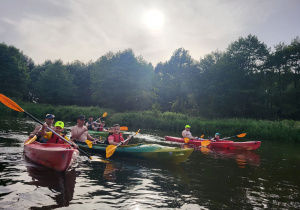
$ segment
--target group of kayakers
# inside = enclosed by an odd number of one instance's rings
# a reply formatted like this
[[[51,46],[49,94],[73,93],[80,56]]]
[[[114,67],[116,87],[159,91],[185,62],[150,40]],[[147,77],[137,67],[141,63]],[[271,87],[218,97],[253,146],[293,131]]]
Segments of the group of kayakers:
[[[182,132],[182,136],[183,138],[194,139],[200,140],[202,138],[196,137],[194,137],[190,131],[191,127],[190,125],[186,125],[184,130]],[[215,141],[219,141],[220,139],[220,135],[219,133],[215,133],[215,136],[209,140]]]
[[[100,118],[95,121],[94,121],[92,116],[89,116],[89,118],[87,122],[86,123],[86,128],[87,126],[88,130],[101,131],[108,131],[105,126],[105,121],[101,121],[101,118]],[[98,121],[100,122],[97,122]]]
[[[88,139],[94,143],[98,143],[98,139],[94,138],[88,134],[88,126],[89,126],[88,122],[85,125],[85,120],[86,120],[84,115],[79,115],[77,118],[77,124],[71,128],[71,139],[65,136],[62,132],[64,128],[64,123],[61,121],[57,121],[53,127],[55,115],[51,114],[47,114],[45,117],[45,123],[36,127],[29,137],[30,138],[37,136],[37,141],[43,143],[56,143],[61,144],[66,143],[48,129],[50,128],[62,136],[67,140],[73,142],[84,142]],[[120,143],[128,144],[128,141],[125,142],[121,132],[120,131],[120,124],[114,124],[110,130],[110,134],[107,142],[108,144],[117,145]],[[90,115],[89,122],[93,123],[93,119]],[[102,126],[106,125],[101,122]],[[131,138],[129,135],[129,139]]]

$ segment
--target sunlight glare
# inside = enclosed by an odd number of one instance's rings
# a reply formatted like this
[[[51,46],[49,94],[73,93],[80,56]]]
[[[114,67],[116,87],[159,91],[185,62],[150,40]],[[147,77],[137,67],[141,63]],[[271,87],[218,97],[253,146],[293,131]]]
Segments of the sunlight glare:
[[[157,10],[148,10],[143,16],[144,23],[152,30],[158,30],[162,28],[164,24],[164,15],[161,11]]]

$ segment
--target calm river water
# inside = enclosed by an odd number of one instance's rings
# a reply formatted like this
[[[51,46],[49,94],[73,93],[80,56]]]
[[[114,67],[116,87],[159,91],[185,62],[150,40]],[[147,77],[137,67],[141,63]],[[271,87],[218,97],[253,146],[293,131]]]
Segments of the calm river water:
[[[36,164],[24,157],[23,152],[23,144],[28,135],[34,128],[36,123],[27,119],[21,119],[9,120],[1,119],[0,124],[0,208],[7,209],[53,209],[57,208],[68,209],[205,209],[300,209],[300,145],[296,144],[277,141],[271,142],[262,141],[261,147],[257,151],[203,150],[195,150],[187,161],[177,165],[163,165],[156,162],[151,162],[132,159],[121,159],[115,158],[108,163],[91,162],[84,156],[79,157],[78,166],[65,174],[60,173]],[[180,136],[178,134],[142,130],[132,141],[139,142],[154,143],[177,147],[181,145],[164,142],[164,135]],[[71,124],[65,129],[69,131]],[[244,140],[240,138],[235,140],[239,141]]]

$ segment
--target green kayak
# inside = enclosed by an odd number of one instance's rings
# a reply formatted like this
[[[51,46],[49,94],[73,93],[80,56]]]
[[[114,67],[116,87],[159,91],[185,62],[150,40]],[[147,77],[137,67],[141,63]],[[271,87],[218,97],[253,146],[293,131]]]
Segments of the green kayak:
[[[98,131],[88,130],[88,133],[91,135],[95,135],[104,137],[108,137],[109,132],[105,131]],[[122,130],[121,133],[124,133]]]
[[[130,145],[119,146],[114,152],[113,156],[130,158],[134,158],[147,160],[151,160],[163,162],[169,162],[178,164],[186,160],[190,156],[194,149],[193,148],[181,149],[182,148],[169,147],[156,144],[128,144]],[[103,144],[94,144],[90,149],[86,143],[80,143],[76,142],[77,145],[82,149],[88,152],[96,153],[101,154],[105,156],[106,152],[106,147],[109,145]]]

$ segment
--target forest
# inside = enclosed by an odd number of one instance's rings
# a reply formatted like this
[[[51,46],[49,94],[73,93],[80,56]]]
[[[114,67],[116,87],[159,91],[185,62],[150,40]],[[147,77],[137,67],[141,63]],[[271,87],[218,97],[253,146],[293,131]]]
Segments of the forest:
[[[273,50],[261,41],[254,35],[250,34],[246,37],[242,37],[230,44],[225,51],[216,50],[196,60],[191,57],[188,50],[182,48],[176,49],[168,61],[158,63],[155,67],[151,63],[144,60],[142,56],[136,56],[132,49],[126,49],[120,52],[109,52],[101,56],[97,61],[84,63],[76,60],[70,63],[64,63],[60,58],[54,61],[48,60],[37,66],[32,59],[14,46],[9,46],[4,43],[0,43],[0,92],[6,96],[20,99],[24,101],[44,104],[59,105],[95,106],[112,109],[118,112],[154,110],[162,112],[172,112],[211,119],[232,118],[245,118],[275,120],[282,119],[300,120],[300,37],[295,37],[289,44],[281,43],[275,46]]]

